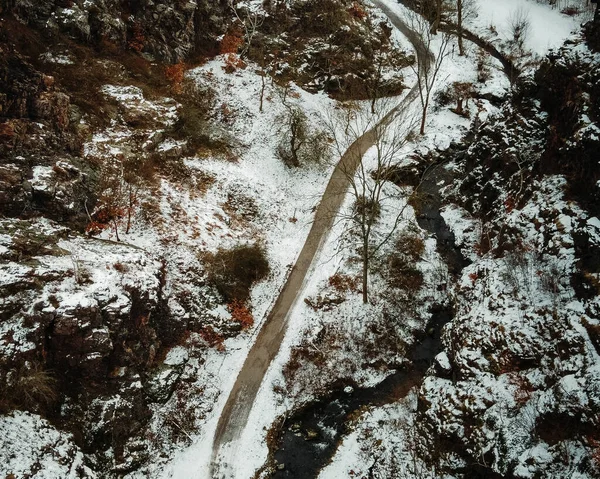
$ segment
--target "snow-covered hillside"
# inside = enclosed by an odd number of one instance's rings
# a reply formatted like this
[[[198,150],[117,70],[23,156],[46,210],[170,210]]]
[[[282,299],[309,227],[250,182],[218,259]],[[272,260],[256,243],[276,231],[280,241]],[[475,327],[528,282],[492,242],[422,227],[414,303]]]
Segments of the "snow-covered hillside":
[[[355,478],[596,477],[600,472],[600,208],[600,52],[600,22],[586,1],[505,0],[404,0],[178,1],[0,0],[0,432],[0,476],[10,478],[118,477],[137,478]]]

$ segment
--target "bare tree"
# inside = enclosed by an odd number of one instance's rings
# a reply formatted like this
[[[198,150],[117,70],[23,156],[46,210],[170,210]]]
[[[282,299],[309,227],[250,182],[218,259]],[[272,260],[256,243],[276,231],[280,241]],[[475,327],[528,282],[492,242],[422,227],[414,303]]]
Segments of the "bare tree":
[[[432,34],[436,35],[440,26],[442,18],[443,8],[443,0],[435,0],[435,16],[430,29]]]
[[[456,0],[456,8],[457,34],[459,54],[461,56],[465,55],[464,46],[464,22],[473,17],[477,16],[477,4],[475,0]]]
[[[457,0],[457,35],[458,39],[459,55],[462,56],[464,55],[463,34],[463,12],[464,0]]]
[[[296,104],[288,102],[289,90],[289,84],[278,90],[285,112],[277,118],[279,125],[277,133],[279,140],[279,144],[277,148],[277,156],[289,167],[299,167],[303,165],[321,163],[328,149],[328,139],[325,133],[317,122],[311,121],[304,111]]]
[[[88,234],[95,235],[106,229],[112,230],[117,241],[120,241],[119,229],[125,222],[125,234],[129,234],[136,208],[139,202],[140,193],[144,183],[152,181],[153,169],[151,161],[136,156],[126,157],[120,156],[107,160],[102,166],[99,176],[98,189],[98,200],[92,213],[87,212],[90,222],[87,228]]]
[[[301,151],[307,143],[309,135],[306,115],[297,107],[294,106],[287,109],[287,113],[283,119],[284,124],[283,137],[277,151],[279,157],[287,166],[298,167],[301,165]]]
[[[264,17],[258,14],[258,12],[253,12],[247,9],[242,13],[236,6],[236,0],[228,0],[228,4],[235,16],[242,26],[244,30],[245,43],[240,52],[240,58],[243,58],[248,52],[252,46],[253,39],[264,22]]]
[[[518,49],[522,52],[524,49],[524,45],[529,35],[531,27],[530,15],[528,10],[521,6],[510,15],[509,20],[510,31],[512,38],[511,40]]]
[[[258,63],[260,67],[259,75],[261,79],[261,86],[260,95],[259,110],[262,114],[264,105],[264,100],[267,83],[267,75],[268,75],[264,48],[259,48],[257,53],[258,59]]]
[[[473,96],[474,90],[473,84],[469,82],[453,82],[451,86],[450,93],[452,97],[456,102],[456,108],[454,111],[459,115],[469,115],[469,111],[463,108],[468,108],[468,103],[469,99]]]
[[[421,135],[425,133],[425,126],[427,115],[432,93],[440,72],[442,64],[449,53],[448,48],[450,41],[450,35],[444,31],[437,34],[433,33],[426,18],[418,13],[411,12],[409,19],[411,29],[419,34],[424,45],[427,51],[433,53],[433,59],[429,62],[421,62],[417,65],[413,65],[412,68],[417,77],[417,83],[422,110],[420,127],[419,131]]]
[[[353,203],[351,210],[340,215],[341,220],[350,220],[358,232],[362,265],[362,298],[364,303],[368,302],[369,283],[368,278],[370,265],[381,249],[392,237],[402,218],[406,206],[395,212],[391,226],[384,231],[377,226],[380,215],[384,212],[393,196],[385,190],[390,178],[390,170],[397,160],[401,149],[411,140],[417,121],[409,116],[404,110],[391,115],[387,114],[389,101],[384,100],[377,102],[374,115],[371,109],[347,108],[331,113],[327,121],[329,131],[336,152],[341,156],[345,152],[348,145],[368,139],[372,141],[374,157],[372,167],[368,167],[362,160],[362,148],[348,150],[356,157],[347,162],[343,172],[349,182]]]
[[[102,167],[100,172],[98,188],[99,194],[97,204],[91,216],[93,219],[86,229],[89,234],[97,234],[107,228],[111,228],[115,236],[117,241],[120,241],[119,232],[119,226],[125,213],[126,203],[126,184],[123,178],[123,165],[121,160],[116,158],[106,162]]]

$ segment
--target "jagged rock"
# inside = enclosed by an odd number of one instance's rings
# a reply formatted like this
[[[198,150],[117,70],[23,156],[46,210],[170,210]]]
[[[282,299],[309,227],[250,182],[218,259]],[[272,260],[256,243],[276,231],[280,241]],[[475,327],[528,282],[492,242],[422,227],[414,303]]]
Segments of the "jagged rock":
[[[155,372],[146,384],[146,391],[149,398],[154,402],[165,402],[171,395],[182,373],[188,358],[188,353],[183,347],[176,347],[171,350],[163,363]]]
[[[446,352],[441,352],[435,357],[434,362],[434,366],[437,376],[442,377],[450,377],[452,370],[452,366],[450,361]]]
[[[0,268],[3,279],[0,290],[3,301],[0,317],[5,318],[0,331],[0,363],[8,365],[19,363],[20,355],[43,350],[49,368],[69,374],[80,374],[100,378],[107,377],[106,360],[115,365],[148,367],[151,348],[157,349],[160,343],[154,330],[154,322],[149,320],[153,310],[157,308],[160,263],[153,261],[147,254],[121,245],[80,238],[66,239],[67,230],[49,222],[3,220],[0,224],[0,234],[7,233],[0,245],[0,251],[7,260]],[[132,266],[118,270],[112,267],[115,262]]]
[[[5,211],[11,213],[16,213],[22,211],[25,205],[31,199],[31,192],[22,170],[15,163],[8,163],[10,164],[0,165],[0,211]]]
[[[4,80],[0,85],[0,111],[5,118],[30,118],[36,120],[47,120],[60,129],[66,129],[69,124],[69,97],[65,94],[55,90],[54,79],[39,72],[19,54],[14,51],[4,56],[4,59],[0,60],[0,77]],[[8,129],[5,125],[4,130]]]
[[[119,2],[115,0],[100,0],[93,2],[78,0],[66,2],[56,2],[49,0],[3,0],[0,4],[0,13],[5,10],[12,12],[19,21],[35,28],[64,33],[80,41],[101,44],[108,42],[120,48],[129,48],[152,56],[161,61],[175,63],[183,60],[196,51],[214,51],[217,44],[216,38],[226,31],[225,13],[228,7],[226,1],[190,0],[186,1],[170,0],[159,2],[148,0],[137,2]]]

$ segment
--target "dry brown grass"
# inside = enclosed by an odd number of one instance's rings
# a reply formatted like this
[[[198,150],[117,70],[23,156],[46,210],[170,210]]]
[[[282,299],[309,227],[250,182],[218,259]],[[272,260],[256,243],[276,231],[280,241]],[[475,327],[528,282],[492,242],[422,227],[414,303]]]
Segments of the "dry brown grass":
[[[41,363],[33,362],[18,368],[9,382],[5,380],[0,386],[0,411],[6,412],[17,409],[36,410],[45,409],[51,406],[58,400],[59,396],[57,385],[57,381],[50,371],[46,370]]]

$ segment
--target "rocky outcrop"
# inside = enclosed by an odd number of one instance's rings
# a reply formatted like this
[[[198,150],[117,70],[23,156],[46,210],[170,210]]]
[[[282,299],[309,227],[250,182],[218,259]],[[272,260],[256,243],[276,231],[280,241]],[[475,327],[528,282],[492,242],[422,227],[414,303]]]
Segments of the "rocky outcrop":
[[[0,411],[23,409],[42,413],[61,426],[78,433],[78,444],[86,451],[112,450],[114,454],[107,468],[125,461],[124,444],[145,425],[150,416],[149,402],[164,401],[170,396],[187,360],[186,351],[177,351],[161,360],[163,331],[174,329],[162,299],[163,275],[162,263],[141,249],[105,240],[90,239],[73,234],[69,229],[47,220],[24,220],[4,219],[0,224]],[[64,414],[55,417],[53,410],[59,403]]]
[[[586,478],[598,475],[598,412],[600,408],[597,343],[600,298],[598,248],[600,233],[597,202],[598,161],[599,129],[594,87],[597,82],[597,58],[573,41],[544,60],[535,78],[523,82],[495,119],[477,131],[467,150],[445,152],[457,177],[443,213],[449,220],[464,252],[474,262],[466,267],[452,293],[455,304],[455,319],[446,327],[443,337],[444,352],[437,360],[420,390],[417,423],[425,443],[424,454],[429,462],[468,477],[567,477],[576,469]]]
[[[111,45],[123,49],[130,49],[150,56],[162,62],[174,63],[184,60],[194,53],[214,51],[217,44],[216,38],[226,30],[226,20],[227,2],[223,0],[214,2],[206,0],[170,0],[157,2],[153,0],[134,1],[124,0],[100,0],[93,2],[79,0],[45,1],[19,0],[3,0],[0,4],[0,13],[11,14],[19,21],[36,29],[51,34],[65,34],[81,42],[101,46]]]
[[[7,365],[22,363],[21,353],[31,359],[42,360],[47,367],[68,376],[104,378],[116,367],[145,367],[152,364],[160,344],[155,331],[155,324],[162,319],[157,317],[161,265],[142,250],[105,241],[73,237],[68,229],[46,221],[3,220],[0,224],[2,235],[2,264],[3,332],[0,353],[0,364]]]
[[[8,47],[0,47],[0,53],[4,53],[0,58],[0,76],[3,80],[0,84],[0,118],[11,119],[28,119],[48,122],[59,130],[65,130],[69,125],[69,108],[70,104],[69,97],[55,88],[54,78],[39,72],[18,53],[6,51]],[[2,127],[3,136],[11,136],[10,131],[15,129],[10,124]]]

